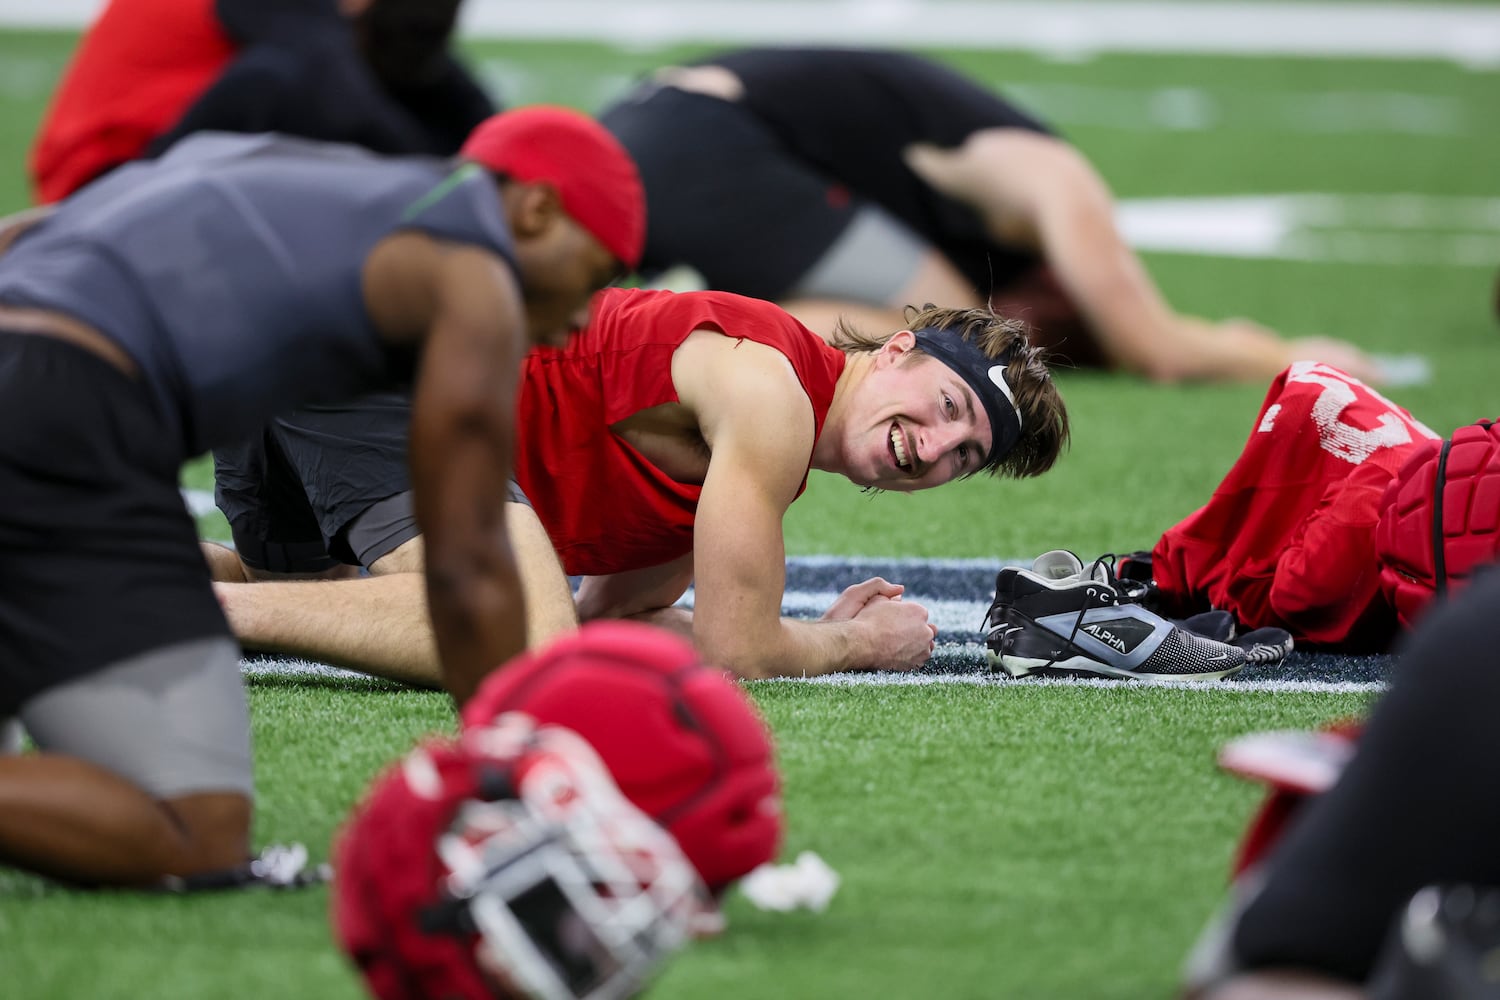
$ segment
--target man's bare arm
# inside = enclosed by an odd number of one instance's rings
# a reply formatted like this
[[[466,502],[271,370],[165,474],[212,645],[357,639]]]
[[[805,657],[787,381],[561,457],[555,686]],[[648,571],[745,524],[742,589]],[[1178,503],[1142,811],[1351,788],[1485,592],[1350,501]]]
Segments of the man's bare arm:
[[[576,596],[578,616],[582,620],[626,618],[669,630],[689,640],[693,638],[692,610],[672,606],[681,598],[692,581],[692,558],[690,554],[672,562],[639,570],[583,578]]]
[[[683,596],[692,581],[693,557],[690,553],[682,558],[657,566],[602,576],[583,577],[577,595],[577,606],[580,619],[585,621],[603,618],[622,618],[671,606]]]
[[[785,556],[781,521],[805,474],[815,435],[811,405],[785,358],[769,348],[713,335],[694,337],[674,357],[673,374],[680,398],[696,412],[712,455],[696,518],[694,563],[696,584],[693,626],[695,641],[706,659],[746,677],[802,676],[863,667],[908,668],[924,662],[930,652],[932,634],[921,606],[880,598],[849,619],[810,622],[782,619],[780,612],[785,582]]]
[[[936,189],[977,207],[996,240],[1041,251],[1058,280],[1099,336],[1100,345],[1113,363],[1149,378],[1165,381],[1208,378],[1270,378],[1296,359],[1307,358],[1348,366],[1358,377],[1379,378],[1378,368],[1354,346],[1323,338],[1289,341],[1251,322],[1240,320],[1217,323],[1179,314],[1171,308],[1115,224],[1113,197],[1101,177],[1078,151],[1060,139],[1019,129],[991,129],[974,134],[956,151],[916,145],[907,154],[908,165]]]
[[[426,334],[413,404],[410,443],[414,509],[425,540],[426,591],[445,687],[461,706],[489,672],[524,648],[526,633],[523,594],[503,515],[512,459],[515,402],[520,364],[527,345],[527,325],[516,280],[497,256],[477,248],[445,245],[415,233],[387,238],[372,254],[365,273],[366,299],[377,327],[396,343],[419,334],[412,326],[425,326]]]

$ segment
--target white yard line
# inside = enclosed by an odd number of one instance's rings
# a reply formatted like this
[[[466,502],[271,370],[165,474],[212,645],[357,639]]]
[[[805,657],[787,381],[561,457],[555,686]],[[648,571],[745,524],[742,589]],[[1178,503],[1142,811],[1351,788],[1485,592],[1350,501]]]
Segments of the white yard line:
[[[847,673],[805,678],[775,678],[768,682],[833,686],[889,686],[893,687],[961,684],[1024,688],[1037,687],[1081,687],[1130,691],[1148,687],[1152,690],[1198,692],[1217,691],[1236,693],[1267,693],[1290,692],[1325,693],[1358,693],[1383,691],[1386,685],[1380,682],[1251,681],[1204,681],[1145,684],[1096,678],[1029,678],[1022,680],[1011,680],[987,674],[941,674],[870,672],[866,673]]]
[[[596,41],[638,47],[654,47],[683,42],[936,46],[1030,50],[1058,58],[1077,59],[1108,52],[1424,59],[1444,60],[1483,69],[1500,68],[1500,8],[1438,4],[1134,2],[1130,0],[764,0],[612,0],[470,0],[464,10],[463,32],[470,38]],[[102,6],[102,0],[0,0],[0,26],[76,28],[86,24]]]
[[[1010,680],[987,674],[942,674],[870,672],[850,673],[804,678],[776,678],[764,683],[795,684],[842,687],[921,687],[950,684],[999,687],[1014,686],[1017,690],[1036,687],[1095,688],[1130,692],[1148,686],[1152,689],[1198,693],[1213,691],[1233,693],[1373,693],[1383,691],[1386,686],[1379,682],[1257,681],[1253,682],[1215,681],[1144,685],[1130,682],[1088,678],[1031,678],[1023,680]],[[274,661],[246,661],[241,668],[247,677],[323,677],[360,680],[367,679],[361,674],[303,660],[287,659]]]

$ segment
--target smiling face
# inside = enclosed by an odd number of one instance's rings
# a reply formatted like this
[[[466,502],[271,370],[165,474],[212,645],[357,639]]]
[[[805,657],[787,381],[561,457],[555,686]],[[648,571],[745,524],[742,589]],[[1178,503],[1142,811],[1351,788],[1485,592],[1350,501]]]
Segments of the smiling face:
[[[903,492],[935,487],[980,470],[991,447],[992,433],[988,417],[968,384],[950,367],[925,354],[913,353],[914,337],[905,330],[893,336],[872,358],[866,377],[852,387],[842,422],[841,454],[844,475],[861,486]]]

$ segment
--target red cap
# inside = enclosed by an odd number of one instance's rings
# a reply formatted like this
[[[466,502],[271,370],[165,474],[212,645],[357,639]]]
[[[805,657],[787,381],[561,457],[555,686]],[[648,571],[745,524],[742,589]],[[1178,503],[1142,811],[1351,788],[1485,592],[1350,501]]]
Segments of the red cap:
[[[546,181],[556,187],[565,211],[621,262],[633,269],[639,266],[645,239],[646,211],[644,190],[635,163],[620,142],[595,120],[579,112],[555,106],[534,106],[507,111],[489,118],[474,129],[460,151],[463,157],[521,182]]]
[[[662,630],[623,621],[592,623],[536,652],[522,655],[491,675],[463,709],[464,725],[486,725],[507,711],[522,711],[542,724],[560,725],[579,734],[595,748],[627,799],[670,832],[710,889],[716,891],[776,856],[782,831],[778,778],[765,725],[737,684],[722,672],[705,667],[689,642]]]

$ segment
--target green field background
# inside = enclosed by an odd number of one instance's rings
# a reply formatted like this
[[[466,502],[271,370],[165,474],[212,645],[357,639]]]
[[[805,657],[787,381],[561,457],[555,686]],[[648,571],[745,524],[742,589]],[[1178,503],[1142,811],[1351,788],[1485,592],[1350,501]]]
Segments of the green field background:
[[[770,915],[730,898],[731,934],[693,949],[670,968],[655,994],[664,997],[898,997],[1130,998],[1170,996],[1182,956],[1222,894],[1227,864],[1256,792],[1216,773],[1212,752],[1224,739],[1251,729],[1306,725],[1361,709],[1368,695],[980,684],[847,688],[764,682],[750,687],[774,728],[786,785],[789,854],[816,849],[845,879],[827,914]],[[1094,123],[1063,127],[1123,197],[1299,192],[1500,196],[1499,75],[1435,63],[1115,56],[1064,64],[1016,53],[946,51],[935,54],[999,87],[1073,84],[1128,92],[1190,87],[1211,93],[1227,114],[1211,131],[1140,130]],[[863,496],[844,482],[817,475],[786,522],[789,552],[1017,559],[1063,545],[1087,555],[1149,546],[1162,530],[1203,502],[1241,449],[1264,385],[1158,387],[1119,377],[1063,371],[1057,375],[1073,419],[1074,445],[1054,472],[1033,482],[968,481],[925,496]],[[186,899],[76,893],[0,873],[0,997],[355,998],[356,983],[328,943],[325,890]],[[1340,335],[1376,351],[1426,355],[1434,380],[1389,393],[1439,432],[1496,413],[1497,328],[1491,305],[1495,266],[1316,264],[1148,254],[1148,267],[1176,306],[1208,316],[1247,315],[1290,333]],[[421,733],[452,726],[441,697],[355,682],[258,680],[251,684],[261,794],[256,838],[305,841],[322,858],[333,830],[371,774]],[[628,52],[583,45],[489,43],[470,47],[514,102],[557,101],[591,110],[641,71],[688,51]],[[1464,128],[1427,136],[1368,130],[1322,135],[1279,128],[1248,110],[1259,95],[1396,93],[1439,98],[1461,109]],[[24,207],[23,154],[73,40],[69,35],[0,33],[0,211]],[[206,488],[210,475],[201,462],[187,470],[186,483]]]

